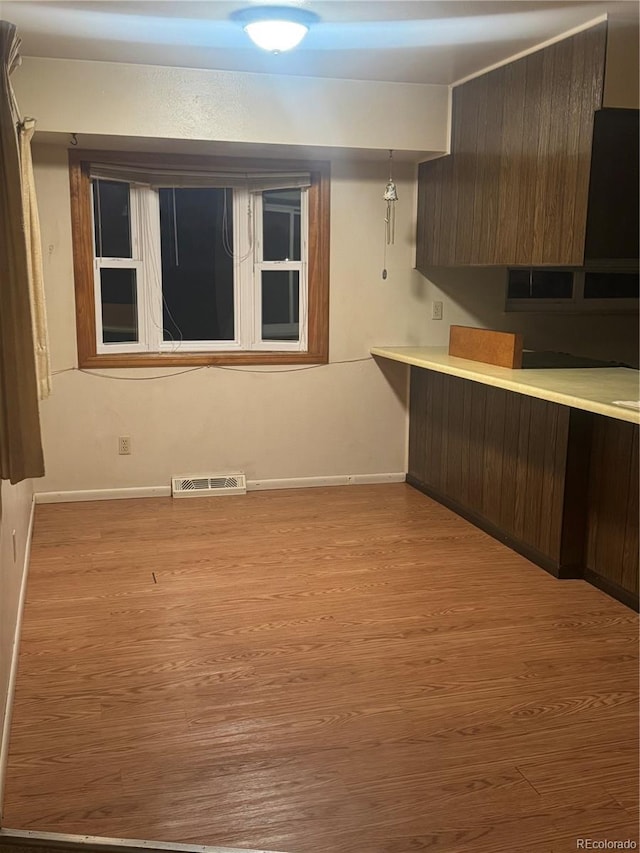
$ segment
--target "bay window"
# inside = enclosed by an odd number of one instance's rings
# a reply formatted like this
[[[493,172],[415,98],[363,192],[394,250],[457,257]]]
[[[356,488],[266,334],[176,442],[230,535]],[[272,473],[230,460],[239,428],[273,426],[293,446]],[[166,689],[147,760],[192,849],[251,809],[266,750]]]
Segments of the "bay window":
[[[229,363],[324,363],[328,358],[328,164],[314,162],[219,160],[94,152],[70,152],[70,162],[79,362],[81,367]]]

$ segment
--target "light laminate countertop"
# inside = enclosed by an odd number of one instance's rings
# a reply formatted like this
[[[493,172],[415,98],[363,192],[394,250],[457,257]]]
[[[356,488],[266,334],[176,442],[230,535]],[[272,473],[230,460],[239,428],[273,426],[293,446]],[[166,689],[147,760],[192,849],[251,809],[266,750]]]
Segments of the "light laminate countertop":
[[[636,424],[640,423],[640,412],[613,404],[617,400],[640,400],[639,372],[628,368],[510,369],[450,356],[446,347],[375,347],[370,350],[372,355],[447,374],[473,381]]]

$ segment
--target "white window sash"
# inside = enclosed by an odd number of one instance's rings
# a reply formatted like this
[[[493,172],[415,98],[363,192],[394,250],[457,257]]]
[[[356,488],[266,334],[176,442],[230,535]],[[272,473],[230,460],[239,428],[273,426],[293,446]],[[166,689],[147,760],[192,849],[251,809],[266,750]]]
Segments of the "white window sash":
[[[94,264],[95,316],[97,353],[162,353],[267,351],[298,352],[307,350],[308,326],[308,195],[303,186],[301,193],[300,231],[301,237],[301,261],[262,261],[263,196],[248,187],[233,189],[234,340],[164,341],[160,215],[158,190],[148,186],[130,185],[130,213],[132,258],[96,258]],[[138,341],[134,343],[104,343],[103,338],[100,272],[102,268],[135,269]],[[293,270],[299,272],[298,341],[264,340],[262,336],[262,273],[269,270]],[[291,324],[284,323],[271,330],[285,334]],[[296,188],[290,184],[279,189]]]
[[[150,352],[159,352],[163,336],[163,323],[161,269],[160,216],[158,194],[145,187],[132,187],[137,204],[139,226],[138,231],[141,257],[143,261],[145,272],[145,300],[148,348]]]
[[[160,345],[160,352],[177,353],[218,352],[237,351],[243,351],[239,342],[231,340],[184,340],[180,342],[163,341]]]
[[[100,257],[94,259],[94,292],[96,339],[96,350],[97,354],[114,353],[137,353],[149,351],[149,332],[147,300],[145,281],[145,268],[141,256],[140,226],[141,218],[139,193],[135,187],[130,187],[129,209],[132,258],[118,258]],[[120,342],[105,343],[102,315],[101,269],[134,269],[136,273],[135,281],[137,329],[138,341],[127,343]],[[92,229],[95,229],[94,214],[94,207],[92,203]]]
[[[257,351],[306,351],[307,344],[307,264],[302,262],[263,262],[255,265],[254,297],[256,305],[254,319],[254,340],[253,349]],[[262,272],[271,270],[284,271],[292,270],[298,272],[299,295],[298,300],[298,340],[292,341],[263,339],[262,309]],[[291,326],[288,324],[275,324],[281,327]],[[273,333],[277,331],[276,327],[272,329]]]
[[[236,337],[240,350],[250,350],[254,309],[254,297],[252,285],[253,273],[253,262],[256,240],[255,215],[256,197],[251,195],[247,190],[234,190],[233,196],[234,238],[234,282]]]
[[[234,260],[234,340],[164,340],[164,303],[162,289],[162,267],[159,192],[151,187],[139,188],[140,195],[144,200],[144,221],[149,223],[150,227],[142,229],[143,256],[150,271],[149,280],[151,313],[150,318],[150,336],[153,341],[152,350],[161,353],[184,353],[240,351],[242,347],[239,337],[238,308],[238,287],[235,269],[237,264]],[[244,192],[245,205],[241,212],[240,200],[236,202],[234,192],[234,208],[233,212],[234,230],[234,248],[238,245],[242,229],[239,220],[243,210],[246,219],[246,203],[250,197]]]
[[[96,339],[97,353],[125,353],[148,352],[147,329],[144,302],[144,271],[142,262],[129,259],[97,259],[94,264],[94,288]],[[105,343],[102,315],[101,269],[132,269],[136,271],[135,281],[137,328],[138,341],[126,343],[121,342]]]
[[[256,351],[306,351],[308,334],[308,194],[304,189],[301,193],[300,227],[301,243],[301,261],[263,261],[263,238],[262,229],[264,205],[262,196],[256,196],[255,211],[255,231],[258,236],[256,240],[253,284],[254,304],[252,349]],[[299,272],[298,341],[277,340],[267,340],[263,338],[262,307],[262,271],[285,271],[290,270]],[[290,324],[275,324],[279,327],[285,327]],[[270,210],[276,206],[269,205]],[[273,332],[279,331],[273,327]]]

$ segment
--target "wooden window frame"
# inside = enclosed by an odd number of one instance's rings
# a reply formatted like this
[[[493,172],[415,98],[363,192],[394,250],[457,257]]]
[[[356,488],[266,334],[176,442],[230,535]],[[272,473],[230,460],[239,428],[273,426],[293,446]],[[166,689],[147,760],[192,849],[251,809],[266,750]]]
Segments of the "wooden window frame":
[[[330,171],[330,163],[326,161],[273,160],[187,155],[163,155],[134,152],[86,150],[69,150],[69,165],[71,214],[75,290],[78,363],[80,368],[182,367],[216,365],[328,364],[329,326]],[[92,162],[124,162],[131,164],[169,168],[208,168],[217,170],[245,168],[249,170],[272,169],[311,172],[311,186],[308,191],[309,219],[308,258],[308,335],[306,351],[262,351],[159,353],[97,353],[95,314],[94,259],[90,167]]]

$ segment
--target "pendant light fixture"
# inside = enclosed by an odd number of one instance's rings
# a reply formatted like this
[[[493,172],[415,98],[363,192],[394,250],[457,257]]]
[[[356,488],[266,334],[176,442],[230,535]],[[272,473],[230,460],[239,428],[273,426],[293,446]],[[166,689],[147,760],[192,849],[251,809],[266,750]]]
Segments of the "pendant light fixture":
[[[319,21],[319,17],[314,13],[296,7],[280,6],[257,6],[232,13],[231,18],[241,23],[245,31],[256,45],[265,50],[276,54],[290,50],[297,46],[306,35],[311,25]]]

